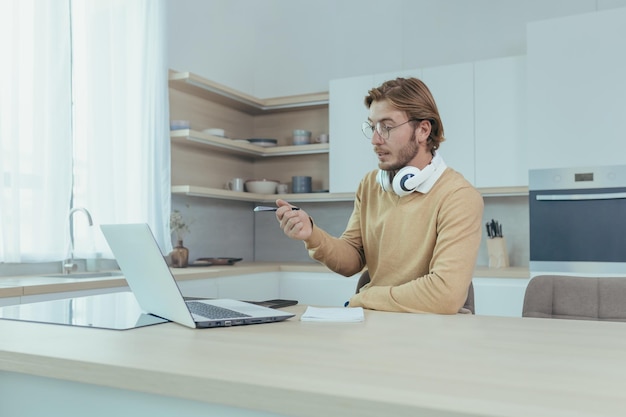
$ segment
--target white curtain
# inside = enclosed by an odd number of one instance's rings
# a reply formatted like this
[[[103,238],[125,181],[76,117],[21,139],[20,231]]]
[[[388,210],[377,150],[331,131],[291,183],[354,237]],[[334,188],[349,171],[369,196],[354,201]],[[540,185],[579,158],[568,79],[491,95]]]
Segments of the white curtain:
[[[71,162],[72,154],[69,1],[0,0],[0,54],[2,61],[0,68],[0,262],[12,263],[60,260],[65,256],[66,246],[64,220],[68,212],[71,190]]]
[[[72,2],[75,117],[75,168],[74,205],[90,209],[95,224],[142,222],[149,223],[163,251],[172,250],[169,229],[170,191],[169,114],[165,41],[165,0],[92,0]],[[95,255],[88,252],[91,248],[107,257],[111,255],[98,227],[89,231],[86,221],[79,221],[77,212],[75,224],[75,254],[80,257]]]
[[[0,172],[2,176],[0,202],[0,262],[19,262],[60,260],[67,256],[69,240],[68,214],[71,207],[86,207],[92,214],[95,227],[90,227],[81,212],[74,215],[75,253],[77,257],[112,256],[97,225],[107,223],[145,222],[150,224],[162,251],[172,250],[169,229],[170,191],[169,127],[164,0],[109,0],[73,1],[0,0],[0,33],[2,40],[4,63],[0,67],[2,94],[0,117]],[[4,53],[5,42],[10,54]]]

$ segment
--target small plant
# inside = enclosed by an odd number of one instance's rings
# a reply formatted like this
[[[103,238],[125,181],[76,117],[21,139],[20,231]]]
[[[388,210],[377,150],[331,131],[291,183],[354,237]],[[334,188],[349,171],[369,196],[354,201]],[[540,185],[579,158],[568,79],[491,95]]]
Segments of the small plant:
[[[176,237],[179,241],[183,240],[185,233],[190,232],[189,225],[185,223],[182,215],[179,210],[174,210],[170,216],[170,229],[172,234],[176,233]]]

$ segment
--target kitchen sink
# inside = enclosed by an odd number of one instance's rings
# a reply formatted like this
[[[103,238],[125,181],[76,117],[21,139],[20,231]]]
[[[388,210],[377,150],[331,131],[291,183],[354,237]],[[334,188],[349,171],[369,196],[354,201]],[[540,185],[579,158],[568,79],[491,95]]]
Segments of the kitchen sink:
[[[103,271],[101,272],[80,272],[65,274],[60,273],[56,274],[44,275],[44,277],[57,278],[85,279],[94,278],[122,277],[124,275],[119,271]]]

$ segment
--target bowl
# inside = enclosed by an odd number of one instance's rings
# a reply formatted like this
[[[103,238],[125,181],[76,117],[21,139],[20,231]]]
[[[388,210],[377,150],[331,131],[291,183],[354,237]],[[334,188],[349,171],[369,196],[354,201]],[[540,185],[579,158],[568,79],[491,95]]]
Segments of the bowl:
[[[310,143],[311,139],[311,134],[313,134],[309,131],[300,129],[297,129],[293,131],[293,145],[305,145]]]
[[[170,130],[177,130],[190,129],[190,121],[188,120],[171,120],[170,123]]]
[[[277,186],[279,183],[279,181],[264,179],[252,179],[245,182],[245,188],[247,192],[262,194],[275,194]]]
[[[208,134],[211,135],[224,138],[226,137],[225,131],[224,129],[216,128],[207,128],[209,129],[204,129],[203,132]]]
[[[277,140],[275,139],[263,138],[250,138],[252,139],[247,139],[248,142],[255,145],[265,147],[272,147],[277,145]]]

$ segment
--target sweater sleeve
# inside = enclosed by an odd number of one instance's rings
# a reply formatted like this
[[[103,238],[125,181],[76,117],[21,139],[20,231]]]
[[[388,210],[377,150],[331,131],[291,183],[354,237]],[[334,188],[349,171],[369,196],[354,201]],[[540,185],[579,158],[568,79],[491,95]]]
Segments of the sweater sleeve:
[[[472,277],[482,234],[482,225],[483,202],[481,195],[471,186],[457,190],[448,197],[437,215],[437,236],[428,274],[396,286],[366,286],[350,299],[350,306],[360,306],[368,309],[404,312],[421,312],[445,314],[456,314],[464,304]]]
[[[309,253],[310,257],[324,264],[330,269],[335,272],[345,276],[351,276],[361,271],[365,265],[365,258],[363,246],[360,219],[361,189],[360,185],[356,194],[354,208],[346,228],[341,237],[337,238],[332,236],[314,224],[312,234],[305,242],[305,246]]]

